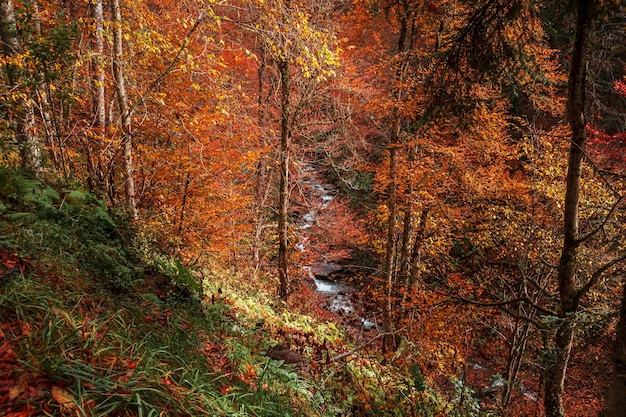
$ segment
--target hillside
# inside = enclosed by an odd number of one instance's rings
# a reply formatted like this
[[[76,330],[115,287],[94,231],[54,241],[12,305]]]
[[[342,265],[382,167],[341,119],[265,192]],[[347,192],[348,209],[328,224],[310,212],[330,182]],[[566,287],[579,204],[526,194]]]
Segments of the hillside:
[[[334,324],[330,315],[310,306],[316,303],[312,290],[285,305],[276,299],[261,278],[253,281],[240,274],[204,268],[195,273],[177,260],[158,253],[138,236],[136,229],[122,216],[111,213],[91,195],[79,189],[58,189],[4,168],[0,173],[0,198],[2,202],[0,264],[0,408],[3,416],[59,415],[84,416],[199,416],[203,415],[256,416],[404,415],[403,407],[417,407],[422,415],[438,415],[450,406],[426,386],[417,369],[405,376],[396,366],[381,364],[379,354],[364,347],[356,349],[344,330]]]

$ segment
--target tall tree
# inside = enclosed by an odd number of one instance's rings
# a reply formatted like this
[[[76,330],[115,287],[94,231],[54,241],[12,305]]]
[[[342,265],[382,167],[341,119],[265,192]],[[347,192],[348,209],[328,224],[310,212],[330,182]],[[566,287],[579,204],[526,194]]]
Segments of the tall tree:
[[[626,408],[626,360],[626,278],[622,269],[615,272],[621,276],[622,296],[615,333],[615,338],[610,353],[610,357],[613,364],[613,372],[611,376],[610,384],[605,394],[606,409],[603,415],[605,417],[618,417],[623,415]],[[594,156],[597,162],[605,172],[611,172],[614,178],[619,178],[623,189],[626,178],[626,131],[610,135],[590,125],[589,129],[590,137],[589,142],[590,154]],[[613,86],[620,96],[626,99],[626,76],[621,80],[615,82]],[[625,214],[621,214],[619,221],[623,224]],[[626,109],[622,108],[623,115],[626,115]],[[626,243],[622,238],[622,248]]]
[[[91,7],[91,13],[95,26],[95,30],[93,35],[95,46],[95,52],[92,60],[93,64],[93,83],[95,92],[94,109],[94,125],[102,129],[106,128],[106,105],[105,88],[104,49],[104,15],[103,0],[95,0]]]
[[[397,256],[396,249],[396,225],[398,210],[397,198],[398,180],[398,154],[400,146],[401,127],[403,122],[401,109],[404,93],[402,85],[406,64],[406,52],[408,48],[409,25],[412,17],[412,4],[407,0],[398,1],[397,8],[399,30],[396,51],[396,64],[392,95],[393,104],[392,119],[388,148],[389,160],[389,175],[387,207],[389,214],[387,226],[387,237],[384,268],[387,285],[387,297],[385,313],[385,321],[388,326],[392,326],[390,314],[394,304],[396,282],[395,265]],[[385,338],[385,345],[392,344],[393,338]],[[408,246],[408,242],[403,242],[403,246]]]
[[[42,163],[42,151],[40,142],[34,133],[34,113],[28,89],[24,85],[20,67],[17,63],[17,59],[23,51],[18,36],[15,11],[13,0],[0,0],[0,35],[3,53],[7,60],[6,69],[6,74],[9,86],[16,91],[11,95],[14,99],[16,134],[17,143],[20,148],[22,166],[26,169],[34,171],[40,170]]]
[[[258,78],[257,100],[258,124],[260,139],[260,144],[262,148],[260,153],[256,171],[255,212],[255,233],[253,247],[253,255],[255,267],[255,274],[258,273],[261,267],[261,256],[260,251],[262,232],[265,225],[265,213],[264,208],[269,186],[268,175],[268,165],[267,156],[265,150],[268,146],[266,134],[267,124],[267,114],[266,107],[269,107],[269,100],[270,94],[265,95],[266,73],[268,68],[266,45],[262,38],[259,41],[259,64],[257,72]]]
[[[92,36],[95,48],[91,61],[92,67],[92,76],[94,112],[94,117],[93,124],[96,129],[97,136],[95,149],[96,151],[95,159],[92,155],[88,155],[88,159],[90,175],[95,182],[95,188],[102,193],[108,190],[105,164],[102,146],[107,132],[106,107],[106,97],[105,93],[106,75],[104,63],[105,58],[104,49],[104,13],[103,0],[96,0],[91,6],[91,15],[94,23],[95,29]],[[88,146],[89,151],[92,148]]]
[[[281,118],[279,158],[279,169],[280,173],[279,190],[278,233],[279,240],[278,257],[279,281],[279,296],[283,299],[287,299],[289,278],[288,271],[288,218],[289,196],[289,158],[291,135],[290,100],[290,82],[291,78],[289,61],[285,58],[279,60],[279,66],[281,85]]]
[[[124,169],[125,182],[124,180],[126,198],[131,214],[134,219],[138,218],[134,177],[133,150],[131,123],[131,115],[126,90],[123,66],[123,57],[124,59],[123,47],[122,18],[119,0],[111,0],[112,15],[114,30],[114,52],[113,67],[115,82],[121,121],[122,135],[122,142],[121,140]]]
[[[556,329],[554,350],[551,354],[551,362],[546,374],[544,403],[547,417],[565,416],[562,398],[565,377],[573,340],[575,320],[573,316],[578,309],[581,295],[576,285],[577,255],[581,243],[579,232],[579,212],[583,158],[587,139],[586,130],[585,101],[585,63],[594,3],[590,0],[578,0],[576,6],[576,29],[569,76],[568,93],[567,116],[572,132],[568,163],[564,212],[564,237],[558,269],[559,302],[557,311],[559,322]]]
[[[289,290],[289,223],[290,177],[292,149],[292,139],[306,105],[307,99],[315,84],[334,74],[334,69],[338,63],[335,38],[333,33],[320,27],[322,18],[312,15],[317,6],[322,9],[324,5],[315,6],[309,3],[289,0],[277,0],[272,2],[250,1],[251,13],[257,16],[252,20],[259,21],[253,31],[258,34],[262,49],[259,73],[259,99],[262,100],[263,81],[270,64],[275,66],[280,90],[279,114],[277,118],[280,122],[276,129],[279,134],[278,153],[279,181],[277,214],[278,234],[278,271],[279,279],[278,294],[283,299],[287,298]],[[270,118],[264,115],[270,111],[264,108],[259,116],[262,123]],[[259,183],[258,198],[262,198],[264,179]],[[261,160],[260,164],[261,168],[266,161]],[[262,227],[258,223],[257,232]]]
[[[575,32],[568,79],[566,118],[571,132],[569,148],[563,214],[563,237],[557,269],[558,301],[552,337],[553,342],[549,349],[544,388],[544,406],[548,417],[564,416],[563,394],[565,378],[573,344],[575,328],[579,320],[578,315],[584,298],[613,274],[620,273],[619,269],[626,258],[623,243],[623,221],[618,216],[620,206],[623,202],[623,192],[615,187],[615,180],[609,180],[603,170],[599,169],[588,148],[588,132],[593,129],[588,122],[589,95],[595,90],[587,85],[595,80],[589,79],[587,69],[592,58],[590,45],[593,38],[594,23],[601,24],[603,16],[620,9],[609,3],[596,2],[591,0],[577,0],[575,4]],[[592,212],[584,210],[592,200],[592,191],[584,185],[592,175],[600,176],[600,183],[608,192]],[[590,252],[595,254],[594,269],[588,268]],[[586,160],[591,168],[586,174],[584,169]],[[617,283],[609,283],[607,290]]]

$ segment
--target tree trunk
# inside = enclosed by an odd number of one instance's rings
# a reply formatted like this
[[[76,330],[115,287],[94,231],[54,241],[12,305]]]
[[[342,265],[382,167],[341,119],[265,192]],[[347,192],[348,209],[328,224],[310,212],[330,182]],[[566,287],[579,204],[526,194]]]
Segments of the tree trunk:
[[[55,115],[54,101],[50,97],[52,96],[50,82],[43,71],[38,71],[37,76],[43,85],[38,85],[33,93],[37,98],[36,103],[33,108],[38,110],[45,135],[43,143],[50,145],[52,149],[57,148],[60,155],[56,155],[56,149],[50,153],[53,164],[61,170],[66,181],[68,180],[67,164],[65,158],[58,120]],[[39,6],[37,0],[25,0],[25,6],[33,12],[32,22],[37,36],[42,36],[40,19]]]
[[[105,69],[104,64],[105,60],[104,47],[104,23],[103,0],[96,0],[91,6],[91,14],[95,27],[92,40],[95,51],[91,57],[92,73],[93,105],[93,125],[96,129],[99,138],[92,141],[95,149],[95,157],[93,154],[91,144],[87,144],[88,154],[88,167],[91,180],[91,186],[97,191],[105,194],[109,187],[108,181],[107,170],[104,163],[110,158],[106,158],[106,143],[104,140],[107,134],[105,76]]]
[[[187,204],[190,182],[190,173],[187,171],[185,174],[185,180],[182,191],[181,205],[177,235],[180,236],[182,235],[184,221],[185,211]]]
[[[565,415],[563,407],[562,397],[564,382],[573,340],[575,315],[579,304],[579,293],[576,287],[577,254],[579,245],[579,217],[580,183],[586,138],[585,102],[584,98],[585,82],[585,56],[588,44],[592,7],[592,0],[578,0],[575,42],[572,55],[568,86],[567,116],[572,130],[572,136],[569,154],[564,213],[564,238],[558,270],[559,302],[557,313],[559,317],[549,364],[546,370],[544,404],[547,417],[561,417]]]
[[[14,105],[15,111],[16,139],[20,149],[22,167],[27,170],[37,172],[41,169],[42,159],[42,150],[38,138],[33,134],[34,124],[34,112],[30,103],[28,91],[21,86],[20,68],[12,64],[6,64],[6,70],[9,86],[17,91]],[[12,0],[0,0],[0,36],[2,43],[4,56],[10,60],[23,52],[18,37],[15,12]]]
[[[260,250],[262,231],[265,223],[264,208],[268,185],[267,176],[267,159],[263,149],[260,155],[259,161],[257,166],[256,181],[255,206],[255,235],[253,247],[253,255],[255,267],[255,276],[261,268],[261,261]],[[265,134],[266,118],[265,107],[267,102],[264,98],[263,92],[265,87],[265,72],[267,67],[265,45],[263,41],[261,41],[259,57],[260,63],[258,71],[258,125],[261,137],[260,142],[262,149],[267,147]]]
[[[413,206],[410,194],[412,194],[412,183],[409,184],[408,196],[405,200],[404,214],[403,219],[403,227],[398,266],[399,271],[398,274],[398,286],[402,280],[404,283],[404,291],[402,295],[402,302],[398,305],[403,306],[406,300],[408,293],[408,284],[410,280],[409,273],[410,242],[413,231]]]
[[[397,149],[399,132],[400,128],[399,117],[397,117],[393,124],[389,147],[389,177],[387,206],[389,214],[387,226],[387,237],[384,270],[386,274],[387,286],[387,299],[385,311],[385,316],[386,324],[390,325],[391,313],[394,295],[393,289],[395,272],[394,269],[395,245],[396,224],[397,210]]]
[[[429,212],[429,208],[424,208],[421,213],[419,220],[418,230],[417,231],[414,238],[414,242],[411,254],[409,274],[407,281],[407,293],[410,293],[417,280],[420,278],[420,264],[421,248],[423,244],[426,227],[426,223]]]
[[[104,53],[104,27],[103,0],[96,0],[92,6],[91,12],[95,25],[94,40],[96,52],[92,58],[93,72],[93,78],[92,82],[94,86],[94,125],[102,129],[106,128],[106,107],[105,84]]]
[[[519,374],[526,350],[526,346],[531,328],[529,323],[518,319],[516,319],[508,357],[507,369],[504,376],[506,381],[502,394],[501,405],[503,409],[507,409]],[[521,305],[517,308],[521,310]],[[522,312],[518,310],[518,314]]]
[[[611,358],[613,363],[614,368],[610,384],[605,396],[606,406],[606,410],[603,417],[622,417],[626,408],[626,313],[626,277],[623,281],[623,289],[619,319],[616,330],[616,337]]]
[[[615,332],[615,342],[611,356],[613,363],[613,374],[611,377],[611,382],[605,396],[606,402],[606,409],[602,417],[622,417],[626,408],[626,277],[623,280],[622,304],[620,308],[619,320]]]
[[[399,267],[399,276],[408,283],[409,279],[408,275],[410,260],[410,246],[411,236],[413,232],[413,224],[414,220],[413,205],[414,179],[412,174],[413,170],[412,167],[415,157],[415,148],[411,145],[408,152],[409,175],[407,189],[405,194],[404,209],[402,240],[400,252]]]
[[[400,142],[401,118],[399,106],[402,99],[402,89],[399,85],[403,76],[403,54],[406,48],[406,41],[408,29],[409,6],[407,1],[401,1],[402,13],[400,17],[400,31],[398,41],[397,53],[399,66],[396,70],[393,94],[394,101],[393,118],[389,142],[389,177],[387,206],[389,214],[387,228],[387,237],[384,270],[386,277],[386,295],[387,299],[383,311],[385,326],[393,334],[393,326],[391,315],[396,294],[394,290],[396,274],[395,268],[396,248],[396,219],[398,210],[397,205],[397,153]],[[383,339],[383,349],[391,349],[395,348],[392,335]]]
[[[125,188],[126,198],[133,220],[138,218],[136,199],[136,193],[134,179],[134,168],[132,154],[132,143],[131,118],[125,86],[125,81],[123,71],[122,20],[119,0],[111,0],[111,4],[113,17],[114,35],[114,50],[113,69],[119,108],[121,116],[122,132],[123,163],[125,178]]]
[[[281,299],[286,300],[288,293],[288,225],[289,185],[289,169],[290,131],[289,116],[290,94],[289,90],[290,86],[290,70],[288,60],[282,60],[279,64],[280,75],[281,79],[281,121],[280,166],[279,203],[278,222],[279,248],[278,256],[279,281],[279,295]]]

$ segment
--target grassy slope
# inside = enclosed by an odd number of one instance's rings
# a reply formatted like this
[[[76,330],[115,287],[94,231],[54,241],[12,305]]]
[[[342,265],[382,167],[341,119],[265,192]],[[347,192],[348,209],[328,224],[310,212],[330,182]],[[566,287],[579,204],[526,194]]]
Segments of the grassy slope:
[[[308,293],[289,305],[273,306],[273,298],[242,278],[203,270],[205,281],[202,287],[186,267],[137,243],[131,227],[120,218],[116,221],[96,199],[80,190],[58,190],[4,169],[0,171],[0,414],[10,416],[47,415],[133,415],[245,416],[436,415],[445,409],[416,372],[405,376],[396,369],[382,366],[375,356],[359,355],[337,363],[325,363],[325,359],[351,348],[343,332],[331,323],[301,312],[304,301],[313,297]],[[265,355],[276,342],[292,348],[298,347],[307,364],[299,369]]]

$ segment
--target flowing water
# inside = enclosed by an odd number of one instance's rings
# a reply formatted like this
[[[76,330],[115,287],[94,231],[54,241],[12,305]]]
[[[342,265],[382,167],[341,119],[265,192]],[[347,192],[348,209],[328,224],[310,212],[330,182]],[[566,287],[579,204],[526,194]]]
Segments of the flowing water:
[[[328,300],[328,307],[333,312],[345,315],[356,313],[356,309],[351,299],[350,295],[355,289],[349,285],[344,283],[339,279],[329,279],[334,275],[345,275],[345,267],[336,263],[319,261],[312,264],[301,266],[315,286],[315,291]],[[332,209],[330,203],[334,200],[336,192],[331,186],[321,184],[317,178],[316,168],[310,164],[302,168],[305,175],[303,183],[309,197],[308,212],[301,215],[301,219],[299,224],[300,238],[296,246],[302,253],[310,250],[309,243],[312,230],[317,223],[320,216],[325,210]],[[363,317],[359,317],[364,328],[374,327],[375,323]]]

